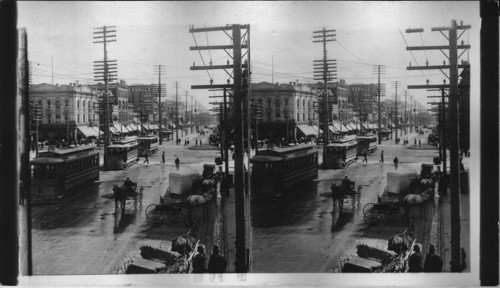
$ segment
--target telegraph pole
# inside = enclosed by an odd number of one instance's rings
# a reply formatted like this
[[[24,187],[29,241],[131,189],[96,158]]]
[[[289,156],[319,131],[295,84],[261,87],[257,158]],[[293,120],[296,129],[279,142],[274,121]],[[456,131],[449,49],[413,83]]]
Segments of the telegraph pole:
[[[336,29],[328,30],[325,27],[321,30],[313,31],[313,43],[323,43],[323,60],[313,60],[314,76],[314,80],[323,80],[324,87],[323,96],[323,105],[320,109],[322,116],[320,116],[320,120],[323,119],[323,163],[325,163],[326,157],[326,147],[329,142],[329,119],[331,107],[329,107],[328,94],[327,84],[328,80],[336,79],[336,74],[332,74],[331,72],[336,72],[336,59],[327,59],[326,43],[336,41],[333,37],[337,36],[335,35]]]
[[[460,46],[457,43],[459,38],[463,35],[466,30],[472,27],[469,25],[457,25],[456,20],[452,20],[450,27],[439,27],[431,28],[431,31],[438,31],[449,41],[449,45],[437,46],[411,47],[405,48],[408,50],[449,50],[449,66],[444,61],[443,65],[431,65],[411,67],[407,67],[407,70],[421,70],[438,69],[442,71],[449,68],[449,76],[443,72],[444,75],[449,78],[450,84],[429,85],[428,80],[426,85],[416,85],[408,86],[408,89],[432,89],[449,88],[449,110],[450,124],[448,136],[450,147],[450,182],[451,206],[451,272],[461,272],[461,250],[460,227],[460,172],[459,164],[459,141],[458,112],[459,108],[458,101],[459,96],[458,91],[458,68],[469,68],[470,64],[466,63],[458,64],[459,57],[465,53],[470,47],[470,45],[464,45],[463,40]],[[423,29],[408,29],[406,33],[423,32]],[[462,30],[461,34],[457,36],[457,30]],[[464,50],[458,56],[458,49]],[[448,31],[448,36],[443,33],[443,31]]]
[[[108,81],[112,81],[117,79],[117,65],[116,60],[108,60],[106,47],[108,42],[116,42],[116,26],[101,26],[103,27],[94,28],[94,43],[103,43],[104,53],[104,61],[94,61],[94,81],[103,81],[105,86],[102,101],[99,105],[100,116],[103,115],[101,122],[104,127],[104,169],[108,170],[107,150],[110,140],[110,130],[109,123],[112,107],[110,104],[112,104],[109,100]]]
[[[393,88],[395,88],[395,120],[394,124],[395,128],[395,132],[396,142],[398,138],[398,105],[397,107],[398,101],[398,97],[397,90],[400,85],[400,81],[393,81]]]
[[[158,94],[158,123],[159,128],[158,132],[159,138],[159,144],[162,145],[162,120],[161,99],[161,92],[163,88],[161,82],[161,75],[163,71],[165,74],[165,65],[156,65],[156,67],[154,67],[154,71],[158,76],[158,88],[157,86]]]
[[[175,82],[176,88],[176,92],[175,105],[176,113],[175,111],[176,117],[175,119],[176,123],[176,139],[178,142],[178,136],[179,118],[178,101],[178,81]]]
[[[405,90],[405,111],[403,120],[403,124],[405,128],[405,135],[408,134],[408,124],[406,120],[406,98],[408,93],[407,92],[409,91]]]
[[[377,95],[377,100],[378,128],[378,143],[380,146],[381,142],[381,105],[380,101],[381,93],[380,76],[381,74],[385,74],[385,65],[375,65],[374,69],[378,76]]]
[[[194,28],[192,25],[189,31],[194,37],[194,33],[214,31],[224,31],[232,40],[233,45],[202,46],[190,47],[191,50],[224,50],[233,60],[233,66],[227,61],[227,65],[215,65],[193,66],[190,70],[206,70],[223,69],[233,80],[235,84],[214,84],[210,75],[210,85],[192,85],[191,89],[233,89],[233,108],[235,159],[234,177],[235,197],[236,231],[235,273],[245,273],[249,271],[250,263],[249,255],[251,255],[249,248],[247,251],[247,224],[246,220],[248,197],[246,201],[245,189],[243,141],[244,123],[243,114],[248,118],[248,113],[244,113],[244,102],[246,102],[245,87],[243,87],[248,81],[242,78],[249,77],[249,69],[245,74],[242,68],[249,68],[250,63],[246,61],[243,63],[242,59],[246,54],[249,59],[249,41],[250,43],[249,31],[250,25],[241,25],[235,24],[221,27],[201,28]],[[226,69],[234,69],[232,74],[226,71]],[[226,51],[233,49],[233,56]],[[242,49],[247,49],[246,53],[242,55]],[[245,33],[242,35],[241,31],[245,29]],[[227,245],[232,245],[232,243],[227,243]],[[231,31],[231,34],[225,31]]]

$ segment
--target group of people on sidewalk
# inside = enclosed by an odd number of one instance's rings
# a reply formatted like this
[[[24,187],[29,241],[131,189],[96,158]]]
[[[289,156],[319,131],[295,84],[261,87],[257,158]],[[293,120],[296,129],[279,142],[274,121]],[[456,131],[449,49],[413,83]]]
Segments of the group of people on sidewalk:
[[[408,266],[409,264],[409,268],[408,272],[442,272],[443,262],[440,256],[435,253],[435,247],[432,243],[429,246],[429,251],[425,258],[425,262],[422,268],[422,256],[419,245],[414,245],[414,253],[410,256]]]
[[[210,256],[207,269],[206,264],[206,259],[205,248],[203,245],[199,245],[197,249],[198,254],[193,258],[193,269],[192,273],[225,273],[227,268],[227,262],[224,257],[220,253],[220,249],[218,245],[214,245],[212,250],[212,254]]]

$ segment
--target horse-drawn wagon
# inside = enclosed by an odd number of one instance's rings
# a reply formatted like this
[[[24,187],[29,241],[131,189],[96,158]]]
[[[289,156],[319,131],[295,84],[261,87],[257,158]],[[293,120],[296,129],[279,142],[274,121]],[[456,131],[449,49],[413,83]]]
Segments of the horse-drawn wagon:
[[[412,207],[417,206],[420,208],[420,216],[425,210],[423,204],[433,196],[434,192],[433,190],[435,182],[435,174],[425,174],[426,178],[422,178],[422,172],[419,176],[416,172],[387,172],[387,185],[382,194],[377,196],[377,203],[369,203],[364,206],[363,211],[364,220],[369,223],[379,221],[383,218],[386,220],[396,220],[402,216],[406,223],[413,219]]]
[[[408,261],[411,253],[416,242],[412,232],[413,228],[413,221],[409,225],[402,233],[392,236],[388,241],[387,249],[382,249],[377,247],[373,247],[365,244],[360,244],[356,246],[357,250],[357,255],[352,255],[343,261],[341,263],[339,270],[343,273],[385,273],[408,272]]]
[[[126,274],[162,274],[185,273],[192,273],[192,261],[195,253],[200,242],[197,238],[196,234],[190,230],[188,232],[175,238],[171,243],[171,247],[169,251],[149,246],[144,246],[140,247],[140,254],[142,258],[131,260],[125,263],[123,271]]]
[[[125,181],[125,184],[121,186],[115,184],[113,187],[113,194],[115,201],[115,209],[117,209],[119,203],[123,213],[125,210],[126,200],[134,200],[134,207],[137,208],[137,204],[140,203],[142,204],[142,200],[144,188],[142,185],[138,190],[137,188],[138,184],[127,179],[129,181]]]
[[[330,187],[334,204],[334,206],[336,202],[341,212],[343,208],[345,200],[350,199],[351,203],[354,209],[356,196],[359,196],[358,192],[360,191],[357,189],[354,181],[347,180],[347,181],[343,180],[346,182],[341,185],[336,185],[334,182]]]
[[[192,226],[196,221],[194,211],[195,207],[202,207],[204,219],[206,214],[205,207],[216,195],[216,186],[217,182],[213,175],[205,171],[203,177],[196,172],[180,171],[169,173],[169,186],[164,196],[160,196],[160,204],[152,204],[147,207],[145,211],[147,223],[153,225],[162,223],[166,220],[172,221],[179,217],[183,218],[184,223],[188,226]]]

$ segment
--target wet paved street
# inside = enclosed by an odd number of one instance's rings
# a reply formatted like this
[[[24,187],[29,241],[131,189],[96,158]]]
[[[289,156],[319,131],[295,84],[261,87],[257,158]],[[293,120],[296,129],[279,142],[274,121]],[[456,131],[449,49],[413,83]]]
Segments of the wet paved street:
[[[171,240],[188,231],[181,219],[151,228],[146,222],[144,211],[148,205],[159,202],[159,196],[164,194],[168,186],[168,174],[175,170],[174,155],[178,155],[181,160],[181,169],[195,171],[201,174],[203,164],[213,162],[215,151],[211,150],[199,151],[189,150],[181,145],[176,146],[171,143],[165,143],[159,152],[150,157],[150,164],[142,164],[142,160],[126,170],[101,172],[99,181],[87,187],[83,187],[71,195],[62,199],[58,204],[35,206],[33,210],[33,270],[35,275],[82,274],[111,274],[120,272],[124,263],[140,255],[139,246],[148,245],[168,250]],[[115,203],[111,196],[113,184],[121,184],[128,175],[132,181],[145,188],[142,203],[134,207],[134,200],[128,200],[124,213],[115,213]],[[203,243],[209,234],[207,220],[200,219],[200,237]],[[160,164],[162,151],[166,151],[167,164]],[[201,138],[206,142],[206,136]]]
[[[172,239],[188,230],[181,219],[151,228],[146,222],[144,211],[148,205],[159,203],[159,196],[164,194],[168,186],[168,173],[174,171],[174,155],[178,155],[181,161],[181,168],[201,173],[203,164],[213,162],[216,150],[192,150],[169,143],[163,144],[158,153],[150,157],[150,164],[142,164],[142,160],[125,171],[113,171],[101,172],[100,180],[92,185],[83,188],[56,204],[37,206],[33,208],[33,270],[35,275],[80,274],[111,274],[123,272],[124,264],[140,256],[139,246],[147,245],[168,250]],[[388,238],[405,230],[401,219],[369,226],[364,223],[362,209],[367,203],[376,202],[377,195],[381,194],[386,184],[386,173],[395,169],[391,161],[396,154],[401,162],[399,170],[411,170],[419,172],[421,162],[430,162],[435,150],[412,150],[385,141],[376,152],[368,157],[368,164],[360,164],[361,160],[345,169],[331,170],[320,170],[318,180],[300,187],[291,195],[284,196],[279,201],[252,206],[253,236],[253,272],[330,272],[339,267],[341,261],[356,251],[356,244],[362,243],[382,248],[386,247]],[[114,184],[122,184],[127,175],[145,189],[142,202],[135,207],[133,201],[128,201],[124,213],[115,213],[114,200],[109,197]],[[332,205],[332,198],[324,196],[333,180],[339,184],[346,174],[355,182],[359,192],[356,197],[346,199],[342,213]],[[199,219],[201,224],[199,234],[201,243],[210,243],[209,220]],[[385,164],[379,164],[381,149],[385,154]],[[166,151],[166,164],[160,164],[162,151]],[[426,230],[425,226],[419,227],[423,220],[417,222],[416,230]],[[202,140],[207,144],[206,135]]]
[[[421,162],[430,163],[436,150],[411,150],[400,145],[394,145],[389,141],[384,141],[377,151],[368,157],[368,164],[360,164],[362,159],[344,169],[330,170],[320,170],[318,180],[297,188],[293,193],[272,203],[260,203],[252,206],[253,233],[253,272],[258,273],[274,272],[285,273],[337,272],[342,260],[356,253],[356,244],[365,244],[386,249],[388,238],[404,231],[406,221],[400,217],[367,226],[363,219],[363,207],[368,203],[377,201],[377,195],[381,195],[386,185],[386,173],[395,170],[391,160],[397,155],[400,161],[398,171],[412,170],[419,173]],[[339,184],[346,175],[355,182],[359,193],[356,197],[345,199],[343,212],[339,213],[338,206],[333,207],[332,198],[324,196],[333,181]],[[415,222],[415,235],[426,233],[426,220],[418,218]],[[379,164],[381,150],[385,152],[385,164]],[[416,239],[420,243],[427,239]],[[424,136],[419,136],[424,144]],[[409,137],[411,144],[414,137]]]

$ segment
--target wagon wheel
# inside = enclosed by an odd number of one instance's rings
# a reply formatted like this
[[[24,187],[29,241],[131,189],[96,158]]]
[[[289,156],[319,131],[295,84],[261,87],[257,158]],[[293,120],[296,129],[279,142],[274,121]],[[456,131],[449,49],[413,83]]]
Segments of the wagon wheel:
[[[148,224],[152,226],[163,221],[164,216],[162,212],[157,209],[158,205],[154,204],[151,204],[146,208],[145,213]]]
[[[375,208],[375,203],[369,203],[364,206],[363,211],[364,219],[366,222],[370,222],[378,220],[380,217],[381,216],[379,211]]]

